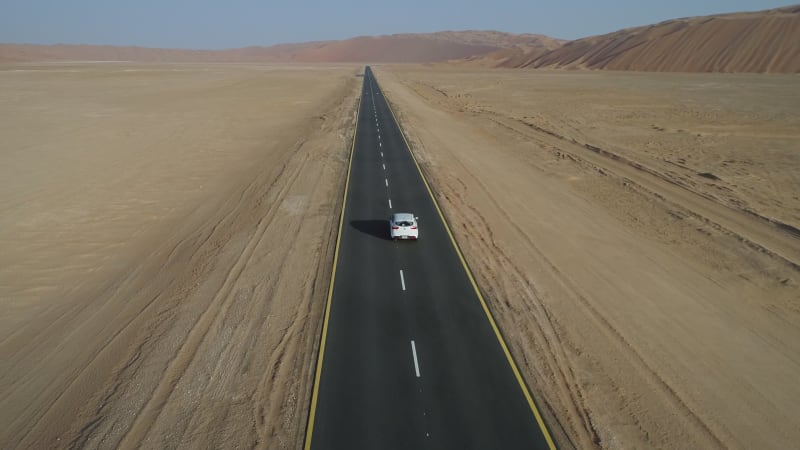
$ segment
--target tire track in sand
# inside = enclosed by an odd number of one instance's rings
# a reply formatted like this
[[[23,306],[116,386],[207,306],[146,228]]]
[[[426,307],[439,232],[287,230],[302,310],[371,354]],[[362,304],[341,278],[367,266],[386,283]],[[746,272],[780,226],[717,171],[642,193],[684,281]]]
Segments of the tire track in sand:
[[[288,175],[284,171],[275,179],[275,184],[285,176],[289,178],[281,188],[267,214],[259,220],[256,231],[249,239],[244,249],[228,272],[222,285],[189,333],[167,368],[157,387],[136,418],[133,424],[120,442],[119,448],[124,449],[138,448],[162,410],[179,380],[190,364],[214,321],[219,316],[224,316],[234,297],[230,294],[244,269],[251,262],[254,252],[265,236],[265,231],[281,202],[303,170],[310,157],[306,153],[304,158]]]
[[[136,313],[128,314],[130,316],[87,361],[78,372],[65,381],[63,390],[48,407],[39,415],[34,424],[22,438],[20,442],[28,442],[29,437],[53,412],[63,399],[77,389],[80,383],[85,383],[90,373],[96,371],[98,364],[105,364],[110,353],[118,349],[121,338],[133,331],[133,327],[139,325],[140,319],[151,310],[162,297],[165,291],[159,291],[142,304]],[[259,179],[255,179],[244,188],[235,204],[224,216],[213,223],[205,223],[192,238],[179,241],[171,250],[162,268],[169,265],[177,249],[187,245],[194,249],[193,256],[213,237],[220,224],[227,223],[241,209],[245,199],[257,187]],[[86,322],[97,322],[96,318],[101,317],[104,310],[117,303],[114,299],[130,290],[121,288],[135,282],[142,277],[142,267],[137,267],[131,273],[127,274],[123,280],[106,289],[112,293],[95,311]],[[61,314],[45,330],[65,328],[82,310],[91,308],[92,304],[86,304]],[[97,417],[107,401],[102,401],[89,424],[83,427],[78,435],[71,441],[75,444],[84,443],[98,422]],[[135,352],[136,356],[123,367],[115,370],[119,373],[138,362],[145,340]],[[32,339],[31,349],[26,349],[29,354],[42,345]],[[159,248],[149,254],[147,258],[152,258],[159,253]],[[273,179],[273,185],[283,172],[283,168]],[[36,370],[46,363],[48,358],[43,358]],[[75,333],[74,329],[62,339],[68,339]],[[47,336],[47,333],[39,333],[40,336]],[[112,391],[117,390],[116,384]],[[25,419],[22,415],[19,420]]]

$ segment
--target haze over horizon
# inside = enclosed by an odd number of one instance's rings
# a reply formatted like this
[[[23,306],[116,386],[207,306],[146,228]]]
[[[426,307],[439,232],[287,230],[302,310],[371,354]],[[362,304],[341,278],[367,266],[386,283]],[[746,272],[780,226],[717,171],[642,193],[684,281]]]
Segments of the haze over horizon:
[[[434,3],[412,0],[394,4],[374,4],[366,1],[350,0],[334,3],[316,1],[302,5],[284,0],[266,4],[250,0],[233,0],[223,5],[206,0],[193,2],[183,0],[166,3],[149,0],[111,5],[99,0],[81,0],[73,2],[11,0],[4,5],[0,21],[0,43],[77,44],[135,46],[159,48],[218,49],[346,39],[353,37],[403,33],[424,33],[449,30],[494,30],[513,33],[531,33],[571,40],[676,18],[768,9],[791,5],[788,1],[754,0],[712,0],[701,2],[686,0],[655,3],[644,8],[636,0],[620,0],[602,4],[588,0],[528,3],[510,0],[498,0],[492,3],[466,4],[450,0]]]

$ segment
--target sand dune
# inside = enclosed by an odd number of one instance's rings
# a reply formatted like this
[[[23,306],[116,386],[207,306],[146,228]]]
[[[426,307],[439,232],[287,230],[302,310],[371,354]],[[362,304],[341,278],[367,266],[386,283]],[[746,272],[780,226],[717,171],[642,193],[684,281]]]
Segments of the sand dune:
[[[460,60],[450,61],[451,64],[459,64],[471,66],[490,67],[520,67],[535,58],[547,53],[564,45],[568,41],[548,37],[543,35],[516,35],[514,39],[501,41],[500,43],[502,48],[486,53],[471,56]]]
[[[493,31],[447,31],[423,34],[400,34],[377,36],[362,36],[344,40],[282,44],[266,47],[256,46],[224,50],[192,50],[90,45],[50,45],[0,44],[0,62],[55,61],[216,62],[308,62],[421,63],[450,62],[454,64],[480,67],[598,69],[673,72],[727,72],[800,73],[800,5],[763,11],[676,19],[652,25],[626,29],[603,35],[584,38],[569,42],[538,34],[516,34]]]
[[[484,43],[464,43],[422,35],[397,35],[393,36],[360,37],[342,41],[335,41],[308,48],[294,56],[294,61],[331,62],[351,61],[360,62],[398,62],[402,63],[417,62],[434,62],[448,59],[463,58],[471,55],[489,52],[498,48]]]
[[[572,41],[557,49],[518,65],[512,59],[506,67],[561,68],[576,68],[676,72],[746,72],[769,73],[800,73],[800,5],[759,12],[696,17],[672,20],[653,25],[622,30],[609,34]]]
[[[159,49],[152,48],[88,45],[38,45],[0,44],[0,62],[49,61],[127,61],[150,62],[412,62],[423,63],[465,58],[488,53],[502,48],[521,46],[551,48],[554,40],[545,36],[524,34],[520,35],[490,31],[447,31],[427,34],[402,34],[371,37],[358,37],[346,40],[275,45],[268,47],[250,47],[217,51],[205,50]]]
[[[460,60],[448,61],[452,65],[461,65],[478,67],[497,68],[505,67],[510,68],[516,68],[525,65],[530,61],[548,52],[553,49],[540,46],[533,47],[523,46],[515,46],[515,47],[499,49],[486,54],[473,56]]]

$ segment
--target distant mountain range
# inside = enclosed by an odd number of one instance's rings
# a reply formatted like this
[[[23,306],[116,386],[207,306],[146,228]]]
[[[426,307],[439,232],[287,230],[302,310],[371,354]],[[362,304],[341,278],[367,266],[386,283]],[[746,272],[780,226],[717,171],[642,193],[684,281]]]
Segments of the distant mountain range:
[[[151,62],[321,62],[423,63],[437,62],[485,54],[505,48],[520,46],[553,49],[559,47],[564,41],[539,35],[503,33],[492,31],[446,31],[426,34],[400,34],[371,37],[357,37],[346,40],[284,44],[266,47],[252,47],[224,50],[193,50],[87,45],[54,45],[0,44],[0,62],[45,61],[128,61]]]
[[[486,67],[596,69],[680,72],[745,72],[800,73],[800,4],[771,10],[669,20],[658,24],[626,29],[603,35],[568,41],[535,34],[513,34],[494,31],[451,31],[423,34],[400,34],[371,37],[356,37],[351,39],[223,50],[194,50],[88,45],[52,45],[0,44],[0,62],[67,61],[205,62],[394,63],[439,63],[473,65]]]

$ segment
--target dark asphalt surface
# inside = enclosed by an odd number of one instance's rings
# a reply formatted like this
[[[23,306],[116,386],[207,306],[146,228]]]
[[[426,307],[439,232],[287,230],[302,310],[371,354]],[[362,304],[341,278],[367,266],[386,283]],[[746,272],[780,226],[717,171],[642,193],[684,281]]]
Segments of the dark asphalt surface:
[[[317,401],[310,444],[312,449],[545,449],[549,446],[541,430],[474,290],[370,69],[366,68],[334,285]],[[420,240],[394,242],[389,239],[388,218],[392,212],[411,212],[419,217]]]

